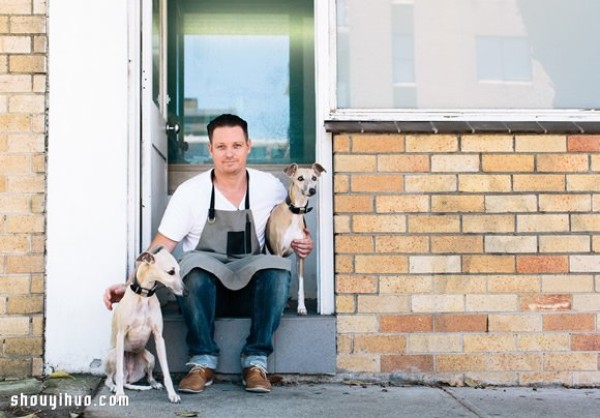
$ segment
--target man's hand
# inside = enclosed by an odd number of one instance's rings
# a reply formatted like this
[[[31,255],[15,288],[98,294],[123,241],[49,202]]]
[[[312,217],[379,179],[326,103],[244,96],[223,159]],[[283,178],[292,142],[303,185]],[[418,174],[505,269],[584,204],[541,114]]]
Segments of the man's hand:
[[[125,293],[127,285],[125,284],[116,284],[110,286],[106,289],[103,297],[103,301],[105,305],[108,310],[112,310],[112,304],[117,303],[122,299]]]
[[[309,229],[305,227],[304,232],[306,237],[302,239],[296,239],[291,242],[291,246],[294,251],[298,257],[303,259],[307,257],[311,252],[313,248],[313,241],[311,237]]]

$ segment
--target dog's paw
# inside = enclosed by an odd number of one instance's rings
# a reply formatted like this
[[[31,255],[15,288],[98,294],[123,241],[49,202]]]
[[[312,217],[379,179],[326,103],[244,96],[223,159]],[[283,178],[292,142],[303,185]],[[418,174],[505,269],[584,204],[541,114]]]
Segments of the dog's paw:
[[[168,397],[169,397],[169,401],[172,403],[180,403],[181,401],[181,400],[180,396],[175,393],[170,393]]]
[[[297,315],[300,316],[306,316],[307,314],[307,309],[304,307],[298,307],[297,311]]]
[[[157,390],[161,390],[165,387],[162,384],[156,381],[155,381],[151,383],[152,388]]]

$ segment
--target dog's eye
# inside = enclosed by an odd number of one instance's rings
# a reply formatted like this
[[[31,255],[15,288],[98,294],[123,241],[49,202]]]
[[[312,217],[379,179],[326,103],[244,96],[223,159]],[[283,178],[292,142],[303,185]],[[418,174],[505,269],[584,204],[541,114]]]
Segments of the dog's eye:
[[[174,268],[172,269],[166,272],[168,273],[166,274],[173,275],[175,274],[175,269]]]
[[[300,176],[296,179],[299,181],[304,181],[304,177],[302,176]]]
[[[317,180],[317,177],[316,176],[312,176],[312,180],[315,181]]]

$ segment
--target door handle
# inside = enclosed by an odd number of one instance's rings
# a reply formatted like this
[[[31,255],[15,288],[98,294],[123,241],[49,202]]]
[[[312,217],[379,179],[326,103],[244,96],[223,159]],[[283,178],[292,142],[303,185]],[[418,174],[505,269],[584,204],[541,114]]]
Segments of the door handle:
[[[179,123],[175,122],[167,122],[166,125],[165,129],[168,134],[174,133],[172,134],[177,134],[180,132],[181,128]]]

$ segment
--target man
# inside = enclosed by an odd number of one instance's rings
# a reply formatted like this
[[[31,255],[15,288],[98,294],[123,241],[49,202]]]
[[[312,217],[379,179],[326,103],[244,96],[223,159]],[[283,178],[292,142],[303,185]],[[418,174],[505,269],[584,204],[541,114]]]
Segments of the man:
[[[161,245],[172,252],[181,240],[184,253],[180,262],[182,275],[188,290],[188,297],[177,297],[188,331],[186,340],[190,357],[188,365],[192,368],[179,384],[179,392],[199,393],[212,383],[218,363],[219,348],[214,340],[214,320],[217,315],[242,315],[251,317],[251,330],[241,354],[243,381],[248,392],[270,392],[271,386],[266,374],[267,358],[273,351],[272,337],[279,324],[288,297],[290,281],[290,260],[262,253],[265,241],[265,227],[272,208],[285,199],[287,193],[281,182],[270,174],[247,168],[247,157],[251,150],[251,141],[248,136],[247,123],[236,115],[224,114],[208,123],[209,149],[214,169],[198,175],[181,184],[173,195],[150,247]],[[312,239],[307,228],[305,239],[292,241],[292,246],[297,256],[303,258],[309,255],[313,247]],[[126,284],[110,286],[104,294],[104,302],[108,309],[123,296]]]

